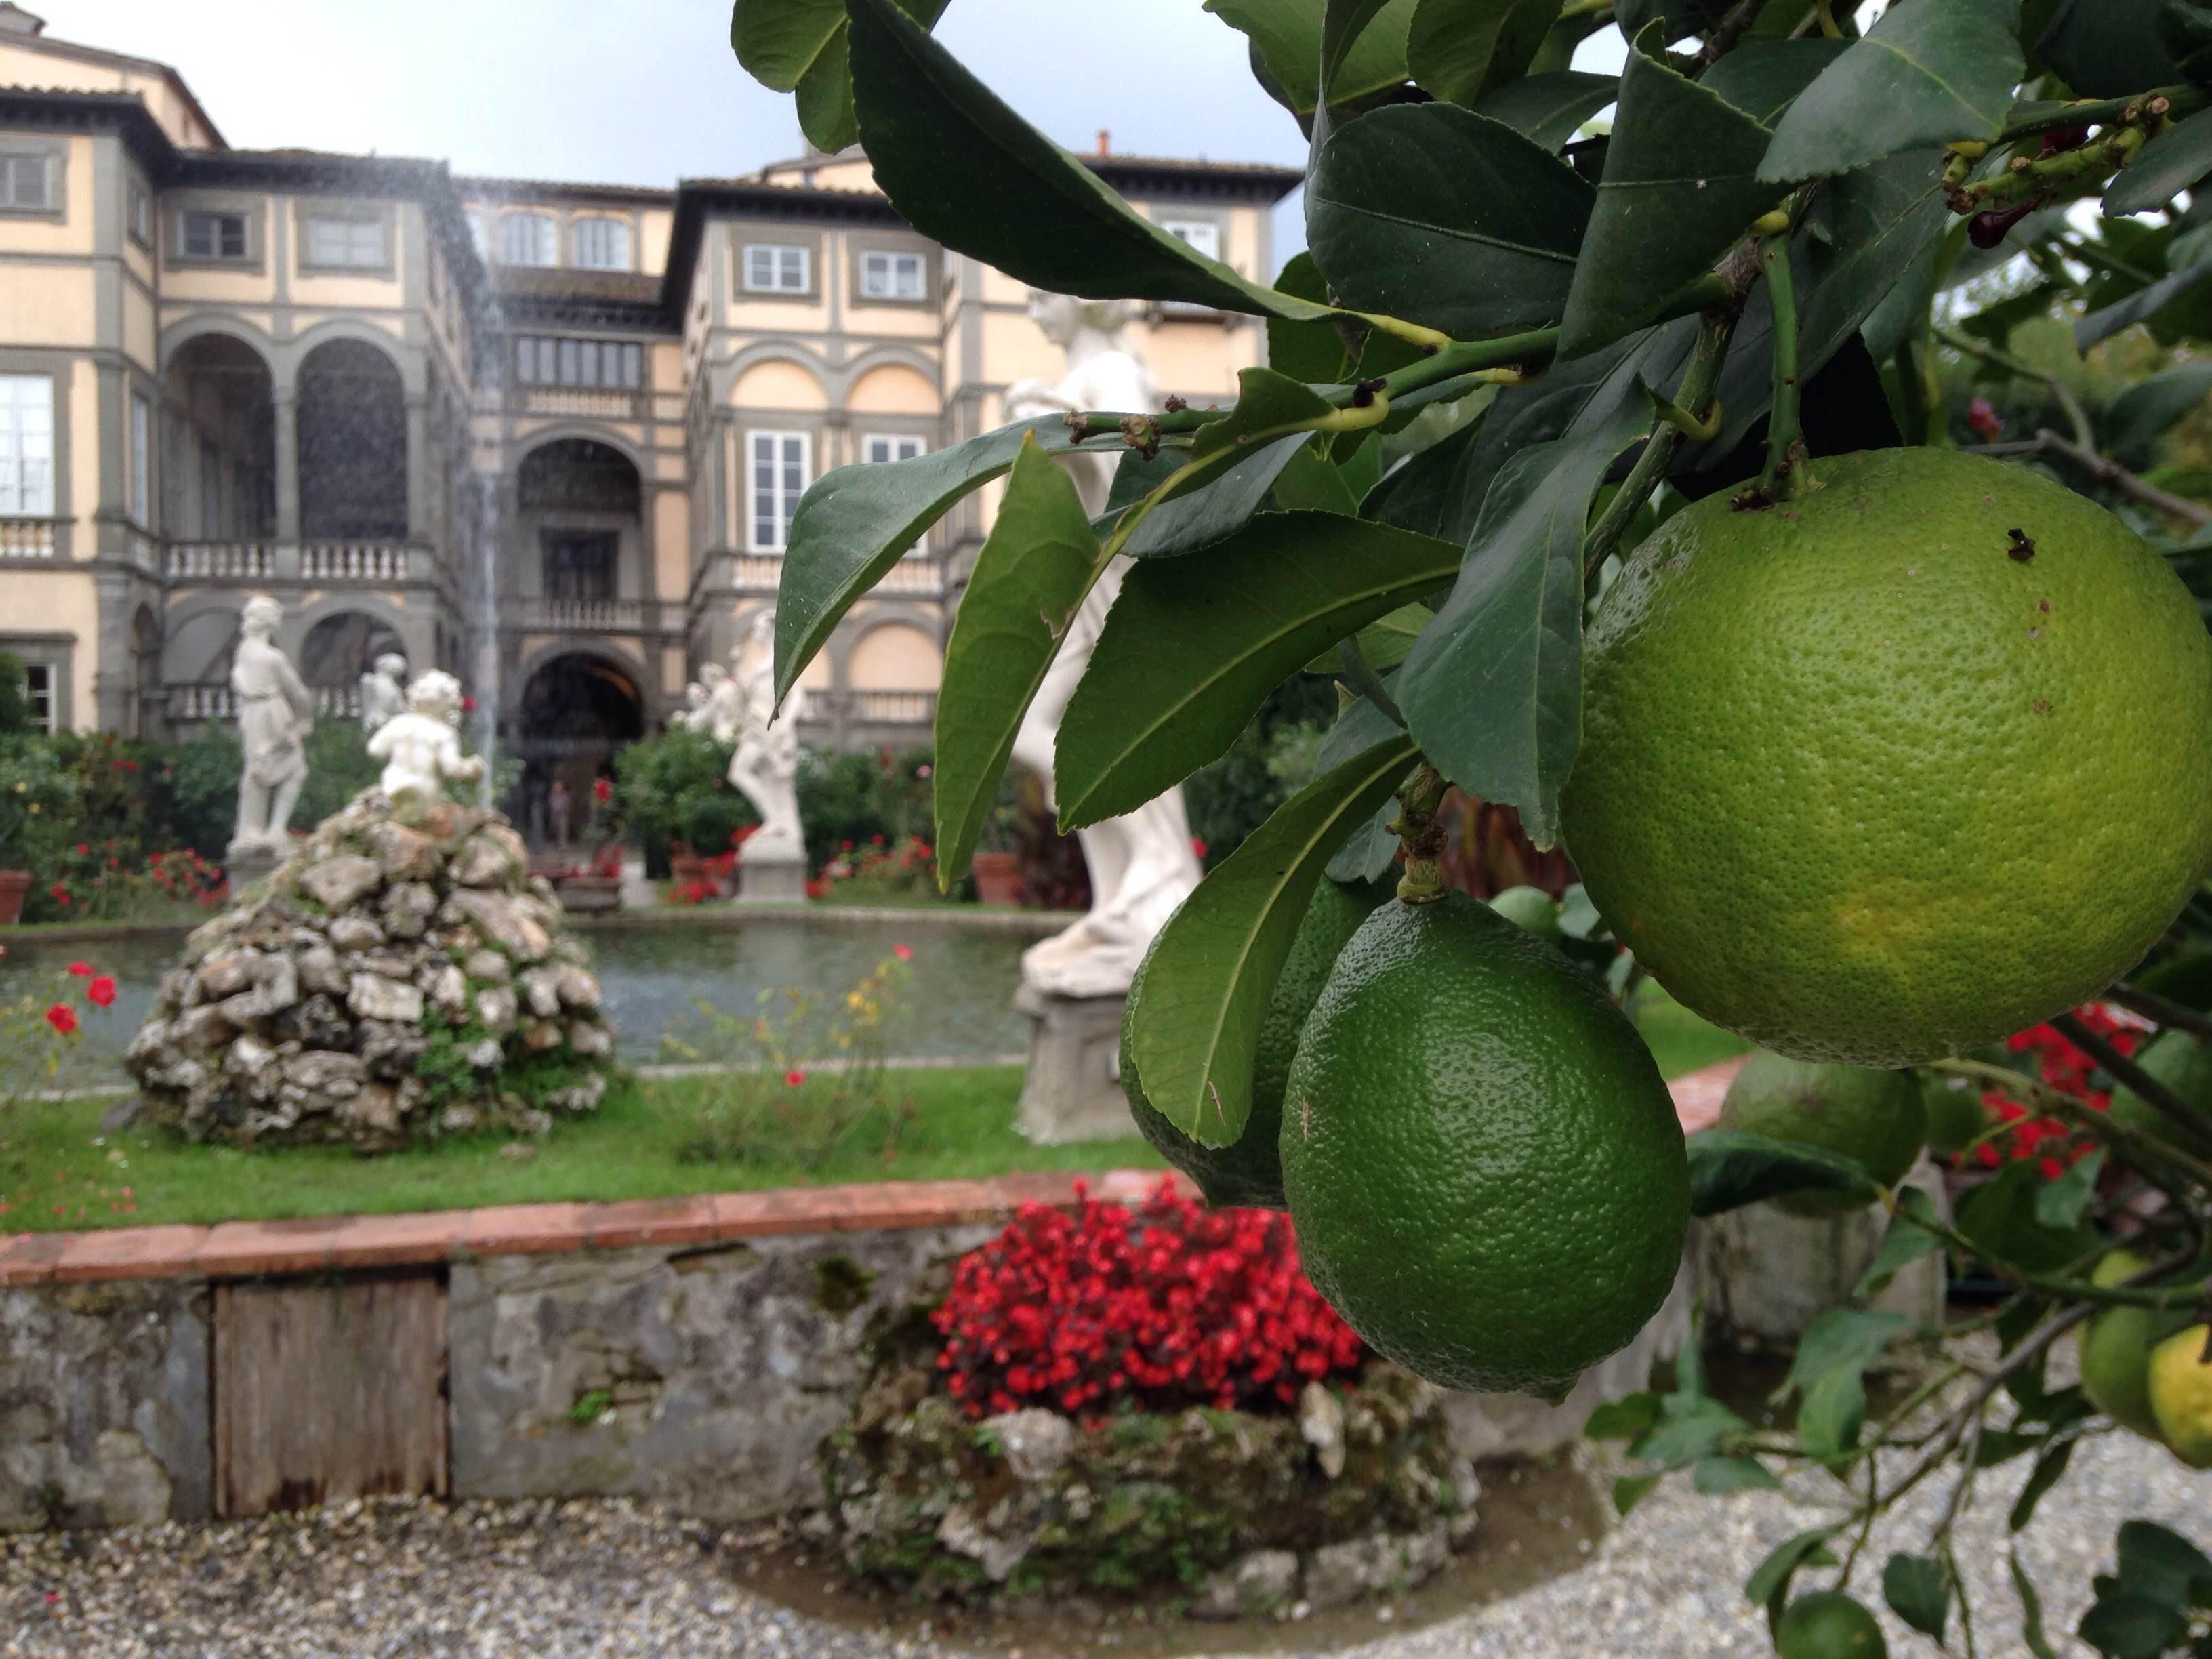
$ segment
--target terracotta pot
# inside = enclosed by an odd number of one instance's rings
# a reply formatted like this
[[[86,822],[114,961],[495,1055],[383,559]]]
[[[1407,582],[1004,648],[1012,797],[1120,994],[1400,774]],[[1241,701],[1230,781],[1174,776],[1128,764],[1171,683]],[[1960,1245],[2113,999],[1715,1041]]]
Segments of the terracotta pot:
[[[27,894],[33,879],[32,872],[23,871],[0,870],[0,925],[13,925],[19,922]]]
[[[585,875],[565,877],[559,884],[559,896],[563,909],[574,913],[599,912],[619,908],[621,880],[618,877]]]
[[[1018,854],[1010,852],[978,852],[972,856],[971,869],[975,878],[979,901],[985,903],[1012,904],[1021,902],[1025,887]]]

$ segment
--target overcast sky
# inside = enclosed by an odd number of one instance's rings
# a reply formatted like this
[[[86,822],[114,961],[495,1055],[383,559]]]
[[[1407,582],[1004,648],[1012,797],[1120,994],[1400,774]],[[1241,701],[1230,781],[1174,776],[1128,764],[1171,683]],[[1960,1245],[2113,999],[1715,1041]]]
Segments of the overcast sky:
[[[670,186],[679,178],[746,173],[802,147],[790,98],[763,89],[738,67],[726,45],[727,0],[23,0],[58,38],[149,57],[177,67],[232,144],[444,157],[459,172]],[[938,31],[969,67],[1058,143],[1087,152],[1103,127],[1119,152],[1304,164],[1304,143],[1293,120],[1260,90],[1247,70],[1244,40],[1193,0],[953,0]],[[1610,31],[1577,58],[1603,55],[1619,62],[1619,37]],[[1302,246],[1294,222],[1283,222],[1278,242]]]

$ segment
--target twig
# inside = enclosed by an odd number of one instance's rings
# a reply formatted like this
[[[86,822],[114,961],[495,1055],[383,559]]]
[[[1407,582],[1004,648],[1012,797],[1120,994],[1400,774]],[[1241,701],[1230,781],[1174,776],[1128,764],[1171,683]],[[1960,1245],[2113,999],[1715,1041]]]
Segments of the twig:
[[[1624,481],[1590,532],[1585,545],[1584,567],[1586,577],[1603,563],[1665,474],[1686,437],[1682,430],[1664,420],[1658,424]],[[1695,416],[1709,410],[1736,320],[1737,307],[1706,313],[1691,357],[1678,386],[1674,403]]]
[[[1888,1501],[1892,1506],[1946,1460],[1971,1422],[1978,1425],[1988,1402],[2005,1382],[2025,1368],[2058,1337],[2097,1310],[2094,1304],[2081,1302],[2053,1315],[2035,1329],[1977,1386],[1964,1406],[1950,1415],[1945,1428],[1905,1478],[1892,1489]]]
[[[2106,1072],[2151,1105],[2174,1125],[2204,1142],[2212,1142],[2212,1117],[2181,1097],[2170,1086],[2151,1074],[2069,1012],[2053,1017],[2051,1025],[2093,1057]]]
[[[2074,430],[2080,447],[2094,454],[2095,451],[2094,434],[2085,410],[2069,389],[2055,375],[2036,368],[1999,349],[1953,327],[1939,325],[1932,330],[1936,336],[1952,348],[2002,369],[2018,378],[2038,381],[2045,386],[2060,404]]]
[[[1712,65],[1738,44],[1742,35],[1755,23],[1768,0],[1741,0],[1705,42],[1695,57],[1690,71],[1693,77]]]
[[[1948,1497],[1930,1534],[1930,1549],[1947,1534],[1957,1518],[1975,1473],[1975,1462],[1985,1419],[1982,1413],[1977,1413],[1969,1426],[1963,1448],[1961,1474]]]
[[[2160,995],[2124,983],[2112,986],[2105,994],[2108,1000],[2165,1028],[2179,1029],[2200,1036],[2212,1037],[2212,1017]]]
[[[2199,528],[2212,521],[2212,507],[2161,490],[2096,451],[2072,442],[2045,428],[2032,440],[1989,445],[1960,447],[1966,452],[1996,456],[2016,456],[2041,453],[2057,455],[2075,464],[2134,499],[2166,513]]]
[[[2105,100],[2072,101],[2052,112],[2027,118],[2006,126],[1996,142],[1999,143],[2036,134],[2129,118],[2130,112],[2143,112],[2154,100],[2165,99],[2168,113],[2176,120],[2203,106],[2209,99],[2203,90],[2187,83]]]
[[[1759,246],[1761,272],[1766,281],[1771,315],[1772,390],[1765,461],[1754,488],[1741,499],[1774,503],[1793,499],[1818,486],[1808,464],[1799,418],[1800,398],[1797,321],[1789,229],[1764,238]]]

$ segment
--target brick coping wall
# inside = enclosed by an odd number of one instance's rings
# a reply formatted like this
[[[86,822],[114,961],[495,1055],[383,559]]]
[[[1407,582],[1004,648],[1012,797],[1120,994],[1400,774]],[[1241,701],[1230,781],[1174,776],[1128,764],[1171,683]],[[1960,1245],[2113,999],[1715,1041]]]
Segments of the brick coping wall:
[[[467,1210],[155,1226],[0,1237],[0,1286],[100,1281],[240,1278],[438,1264],[462,1259],[659,1245],[704,1244],[763,1237],[920,1228],[1008,1220],[1024,1202],[1072,1205],[1078,1180],[1107,1200],[1139,1203],[1162,1179],[1159,1170],[1120,1170],[1093,1176],[1023,1175],[975,1180],[875,1182],[611,1202],[547,1202]],[[1741,1057],[1674,1079],[1669,1089],[1686,1133],[1711,1127]]]

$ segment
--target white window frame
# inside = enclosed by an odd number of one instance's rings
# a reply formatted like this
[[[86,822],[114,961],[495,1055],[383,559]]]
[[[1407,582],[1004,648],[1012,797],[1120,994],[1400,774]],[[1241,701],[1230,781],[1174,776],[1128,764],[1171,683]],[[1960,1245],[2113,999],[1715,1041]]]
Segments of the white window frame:
[[[49,153],[13,151],[0,155],[0,211],[46,216],[58,211],[55,157]],[[31,200],[25,184],[34,178],[36,181],[36,198]]]
[[[133,392],[131,398],[130,459],[130,497],[131,519],[141,529],[152,527],[152,495],[153,404],[143,392]]]
[[[811,248],[801,244],[746,243],[742,249],[742,281],[744,292],[759,294],[805,295],[812,292]]]
[[[629,221],[605,214],[578,216],[571,222],[572,264],[578,269],[627,271],[632,269],[631,228]],[[605,246],[593,246],[593,243],[605,243]],[[587,251],[597,257],[586,257]]]
[[[865,300],[905,301],[926,301],[927,295],[927,273],[925,256],[918,252],[871,249],[860,254],[860,297]]]
[[[380,218],[327,215],[307,216],[302,227],[302,264],[332,269],[382,270],[389,264],[385,242],[385,227]]]
[[[748,551],[781,555],[787,547],[790,526],[801,496],[812,480],[811,433],[802,431],[750,428],[744,434],[746,490],[744,502]]]
[[[927,451],[926,441],[915,434],[867,434],[860,440],[860,456],[866,464],[884,464],[915,459]]]
[[[23,696],[33,721],[50,737],[58,731],[60,703],[60,675],[58,665],[49,659],[21,659],[24,671]],[[6,642],[0,640],[0,649],[6,649]]]
[[[54,483],[55,390],[52,374],[0,374],[0,516],[51,518],[55,515]]]
[[[469,228],[471,239],[479,259],[489,262],[490,257],[490,243],[488,216],[484,210],[477,208],[468,208],[463,212]]]
[[[252,218],[245,212],[228,210],[188,210],[179,214],[177,223],[177,257],[192,261],[238,263],[250,261],[253,257]],[[240,250],[234,253],[223,251],[223,225],[234,220],[240,228]],[[194,226],[204,226],[209,230],[210,247],[206,252],[197,251],[191,246]]]
[[[1221,258],[1222,228],[1218,222],[1211,219],[1163,218],[1159,228],[1206,257],[1218,260]]]
[[[500,216],[499,263],[511,266],[537,268],[556,267],[559,264],[559,226],[553,215],[538,210],[522,210]],[[520,227],[526,223],[537,228],[530,234],[535,246],[527,249],[521,246]]]
[[[143,247],[152,247],[154,219],[152,196],[149,189],[133,179],[126,186],[126,230],[131,239]]]

